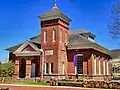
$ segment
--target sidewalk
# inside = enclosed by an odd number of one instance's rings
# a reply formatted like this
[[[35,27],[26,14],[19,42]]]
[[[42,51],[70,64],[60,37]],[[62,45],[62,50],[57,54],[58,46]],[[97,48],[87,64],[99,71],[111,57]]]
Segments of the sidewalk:
[[[50,87],[51,89],[55,89],[56,90],[58,88],[58,90],[60,89],[60,90],[63,89],[63,90],[68,90],[68,89],[76,90],[77,89],[78,90],[79,89],[79,90],[118,90],[118,89],[99,89],[99,88],[67,87],[67,86],[42,86],[42,85],[41,86],[39,85],[0,84],[0,87],[14,87],[14,88],[17,87],[18,88],[18,87],[21,88],[21,87],[23,88],[23,87],[26,87],[26,89],[25,90],[27,90],[27,87],[31,88],[30,87],[33,88],[33,87],[39,88],[39,90],[43,90],[43,88],[45,88],[45,90],[50,90]],[[22,89],[19,89],[22,90]],[[29,89],[28,90],[29,90]]]

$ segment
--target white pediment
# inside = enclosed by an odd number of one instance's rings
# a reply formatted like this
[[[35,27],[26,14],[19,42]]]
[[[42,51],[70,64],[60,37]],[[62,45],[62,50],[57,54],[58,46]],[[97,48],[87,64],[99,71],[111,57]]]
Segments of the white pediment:
[[[27,55],[25,56],[32,55],[36,55],[34,54],[39,55],[40,55],[41,50],[40,52],[40,50],[36,45],[29,41],[25,41],[14,53],[14,54],[19,55],[25,55],[23,56]],[[30,50],[26,51],[22,51],[28,46],[29,46],[35,50],[33,51],[28,51]]]

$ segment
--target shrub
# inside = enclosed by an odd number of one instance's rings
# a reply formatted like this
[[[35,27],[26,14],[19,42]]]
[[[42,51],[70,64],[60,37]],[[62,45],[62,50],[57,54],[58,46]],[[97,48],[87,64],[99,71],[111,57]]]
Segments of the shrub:
[[[9,62],[0,64],[0,77],[11,77],[14,72],[14,63],[10,61]]]

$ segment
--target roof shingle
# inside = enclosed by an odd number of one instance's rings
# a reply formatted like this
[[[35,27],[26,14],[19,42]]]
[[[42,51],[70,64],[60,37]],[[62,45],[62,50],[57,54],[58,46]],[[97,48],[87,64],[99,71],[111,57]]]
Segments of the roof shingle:
[[[120,49],[114,49],[116,50],[111,50],[112,55],[113,59],[115,59],[120,58]]]

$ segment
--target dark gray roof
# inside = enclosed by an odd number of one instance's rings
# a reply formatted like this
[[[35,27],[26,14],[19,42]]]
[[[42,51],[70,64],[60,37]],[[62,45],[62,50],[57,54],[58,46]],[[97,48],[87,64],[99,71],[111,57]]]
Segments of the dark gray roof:
[[[82,30],[69,30],[69,34],[73,34],[84,33],[88,33],[90,32],[84,29],[80,29]]]
[[[81,33],[88,33],[88,31],[80,30],[70,30],[68,34],[69,35],[68,38],[69,41],[68,46],[72,45],[83,44],[90,43],[92,41],[90,41],[81,35]]]
[[[10,47],[4,50],[12,51],[15,51],[24,43],[17,45]]]
[[[16,45],[6,49],[4,49],[12,52],[16,51],[19,47],[23,45],[23,42],[22,44]],[[31,42],[35,45],[36,45],[40,50],[41,46],[39,43],[33,42],[31,39],[30,43]]]
[[[40,43],[38,44],[42,43],[40,41],[40,35],[36,35],[38,36],[35,36],[31,38],[30,37],[31,42]]]
[[[120,58],[120,49],[113,49],[115,50],[111,50],[112,56],[114,59]]]
[[[39,16],[40,19],[51,18],[49,19],[62,18],[64,20],[68,21],[69,22],[72,20],[64,14],[59,10],[51,10]]]
[[[90,36],[94,38],[96,37],[94,34],[84,29],[80,29],[82,30],[70,30],[69,32],[70,36],[72,34],[78,34],[78,33],[85,37],[88,36]]]

